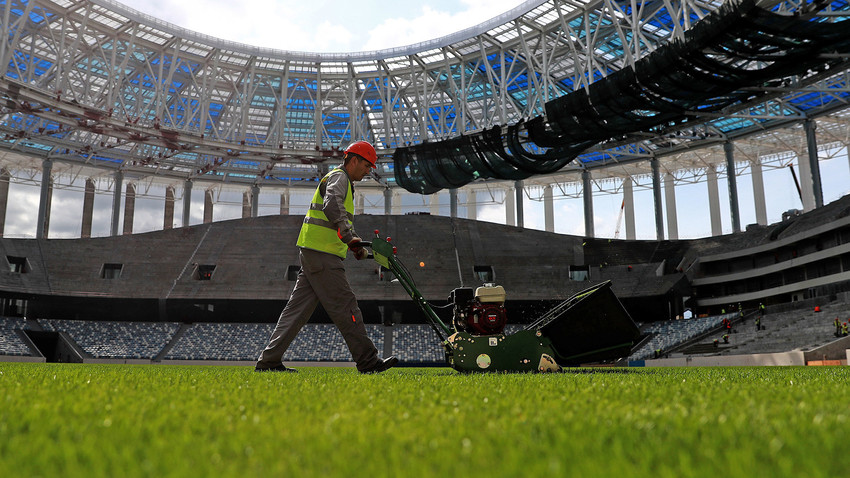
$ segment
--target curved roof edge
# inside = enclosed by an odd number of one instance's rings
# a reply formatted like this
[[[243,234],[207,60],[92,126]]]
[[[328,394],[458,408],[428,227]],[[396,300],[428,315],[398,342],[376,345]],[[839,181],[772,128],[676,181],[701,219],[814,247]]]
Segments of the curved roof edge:
[[[136,10],[115,0],[90,0],[95,4],[121,14],[132,20],[148,25],[157,27],[163,31],[182,38],[202,42],[212,46],[231,51],[268,58],[303,61],[356,61],[377,60],[414,54],[419,52],[441,47],[479,35],[520,16],[545,3],[550,0],[526,0],[521,5],[479,24],[442,37],[413,44],[379,50],[354,52],[328,53],[294,51],[255,46],[223,39],[188,29]]]

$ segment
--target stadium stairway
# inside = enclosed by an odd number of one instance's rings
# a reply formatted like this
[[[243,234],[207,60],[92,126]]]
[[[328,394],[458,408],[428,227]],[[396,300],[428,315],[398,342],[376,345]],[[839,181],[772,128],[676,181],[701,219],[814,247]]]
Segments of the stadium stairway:
[[[174,334],[170,340],[156,356],[152,360],[152,362],[161,362],[163,359],[172,349],[191,326],[191,324],[181,323],[178,329]]]
[[[763,330],[755,330],[755,316],[747,316],[745,321],[736,321],[733,325],[734,332],[729,336],[729,344],[723,343],[724,330],[715,331],[702,338],[697,342],[677,351],[689,355],[741,355],[785,352],[794,350],[809,351],[827,345],[837,340],[834,334],[833,318],[838,317],[843,321],[848,319],[841,314],[847,314],[847,305],[843,303],[834,303],[820,306],[821,312],[814,312],[814,308],[809,307],[766,314],[762,320]],[[716,338],[720,347],[714,348],[713,343]]]

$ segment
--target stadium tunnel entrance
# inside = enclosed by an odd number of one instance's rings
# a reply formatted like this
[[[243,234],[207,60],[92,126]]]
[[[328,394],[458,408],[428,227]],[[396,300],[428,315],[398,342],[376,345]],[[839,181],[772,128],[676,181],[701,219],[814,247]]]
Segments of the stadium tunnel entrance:
[[[28,337],[37,350],[45,359],[49,363],[83,363],[83,357],[80,351],[74,345],[73,340],[65,334],[60,332],[50,331],[23,330],[24,334]]]

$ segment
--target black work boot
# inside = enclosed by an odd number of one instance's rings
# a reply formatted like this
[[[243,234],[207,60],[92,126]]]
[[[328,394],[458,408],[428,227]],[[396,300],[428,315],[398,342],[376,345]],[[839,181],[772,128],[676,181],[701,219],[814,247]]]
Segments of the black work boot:
[[[398,363],[398,358],[394,356],[391,356],[380,361],[374,366],[368,369],[362,370],[361,373],[366,374],[372,374],[379,373],[385,371],[394,366]]]

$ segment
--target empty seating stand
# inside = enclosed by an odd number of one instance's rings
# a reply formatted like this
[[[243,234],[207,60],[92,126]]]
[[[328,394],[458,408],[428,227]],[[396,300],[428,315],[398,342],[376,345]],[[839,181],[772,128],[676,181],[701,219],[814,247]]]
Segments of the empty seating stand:
[[[20,338],[15,330],[25,328],[25,319],[19,318],[12,318],[0,317],[0,355],[15,356],[32,356],[31,352],[28,346]]]
[[[189,326],[167,354],[163,358],[167,360],[221,360],[225,361],[256,360],[259,352],[272,331],[274,324],[261,323],[196,323]]]
[[[695,337],[719,326],[725,316],[731,320],[736,317],[734,313],[725,315],[667,321],[655,322],[644,325],[640,330],[644,333],[654,334],[647,343],[629,357],[630,360],[641,360],[653,357],[656,350],[667,351]]]
[[[37,322],[47,331],[65,332],[88,354],[96,358],[135,359],[151,359],[159,353],[172,338],[179,327],[179,323],[92,321],[76,320],[40,319]]]
[[[165,356],[164,360],[210,360],[233,361],[255,361],[267,343],[275,325],[270,323],[197,323],[191,325]],[[307,324],[299,333],[284,355],[283,361],[292,361],[348,362],[352,360],[351,355],[338,329],[332,324]],[[367,333],[381,352],[383,345],[383,327],[378,325],[366,325]]]
[[[429,325],[399,325],[392,328],[393,338],[393,350],[395,354],[401,362],[412,363],[445,363],[445,354],[443,349],[436,334]]]

